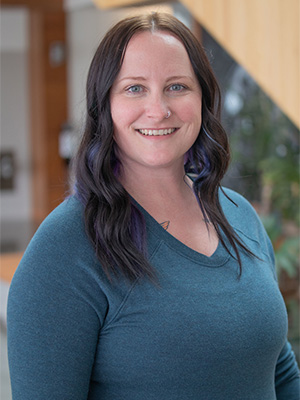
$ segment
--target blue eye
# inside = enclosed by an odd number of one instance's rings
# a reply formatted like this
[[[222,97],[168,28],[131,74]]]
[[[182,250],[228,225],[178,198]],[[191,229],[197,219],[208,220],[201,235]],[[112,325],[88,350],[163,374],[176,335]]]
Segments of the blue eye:
[[[175,92],[181,91],[185,89],[185,86],[180,84],[174,84],[170,86],[170,90],[173,91],[177,91]]]
[[[140,93],[142,91],[142,87],[139,85],[132,85],[134,86],[130,86],[127,90],[128,92],[133,93]]]

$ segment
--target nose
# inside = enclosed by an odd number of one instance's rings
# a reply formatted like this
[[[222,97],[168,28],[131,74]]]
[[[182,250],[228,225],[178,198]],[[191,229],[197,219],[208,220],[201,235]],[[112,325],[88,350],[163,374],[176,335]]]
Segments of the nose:
[[[163,120],[167,116],[169,109],[167,100],[163,94],[157,94],[152,94],[148,97],[146,107],[146,113],[147,117],[152,119],[159,120]]]

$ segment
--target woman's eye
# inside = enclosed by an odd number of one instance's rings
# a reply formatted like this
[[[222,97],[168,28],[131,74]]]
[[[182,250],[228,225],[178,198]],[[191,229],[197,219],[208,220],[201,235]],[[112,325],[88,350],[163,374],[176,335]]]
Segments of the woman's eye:
[[[142,92],[142,87],[139,85],[133,85],[126,89],[127,92],[132,93],[138,93]]]
[[[187,88],[184,85],[180,84],[174,84],[170,86],[170,90],[173,91],[178,92],[179,90],[179,92],[184,90],[185,89]]]

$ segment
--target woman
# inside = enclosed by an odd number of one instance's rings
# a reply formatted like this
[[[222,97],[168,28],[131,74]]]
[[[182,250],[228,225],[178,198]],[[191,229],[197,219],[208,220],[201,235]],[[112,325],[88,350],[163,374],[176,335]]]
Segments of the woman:
[[[292,350],[286,340],[287,326],[286,310],[276,282],[272,247],[259,219],[249,204],[238,194],[220,188],[220,182],[228,166],[229,156],[227,137],[219,121],[219,89],[203,50],[189,30],[171,15],[155,14],[124,19],[110,30],[101,42],[90,67],[87,85],[87,117],[84,135],[77,157],[75,194],[58,207],[42,224],[28,248],[12,282],[8,307],[8,341],[10,369],[14,399],[35,399],[174,400],[179,399],[234,400],[299,399],[299,375]]]

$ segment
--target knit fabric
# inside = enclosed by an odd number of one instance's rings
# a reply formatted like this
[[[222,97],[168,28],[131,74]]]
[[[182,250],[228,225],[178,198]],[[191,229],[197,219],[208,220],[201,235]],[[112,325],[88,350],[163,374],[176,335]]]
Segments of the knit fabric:
[[[8,353],[14,400],[210,400],[299,400],[299,375],[293,352],[287,341],[287,318],[286,309],[276,281],[272,246],[256,213],[245,199],[232,191],[226,191],[237,207],[220,193],[221,203],[226,217],[244,243],[258,258],[241,253],[243,270],[239,279],[237,262],[220,244],[211,257],[204,256],[186,246],[166,231],[144,210],[139,206],[146,220],[149,259],[158,276],[158,285],[142,279],[132,283],[120,279],[109,282],[102,270],[84,228],[83,207],[75,197],[68,198],[43,222],[29,245],[12,281],[8,303]]]

